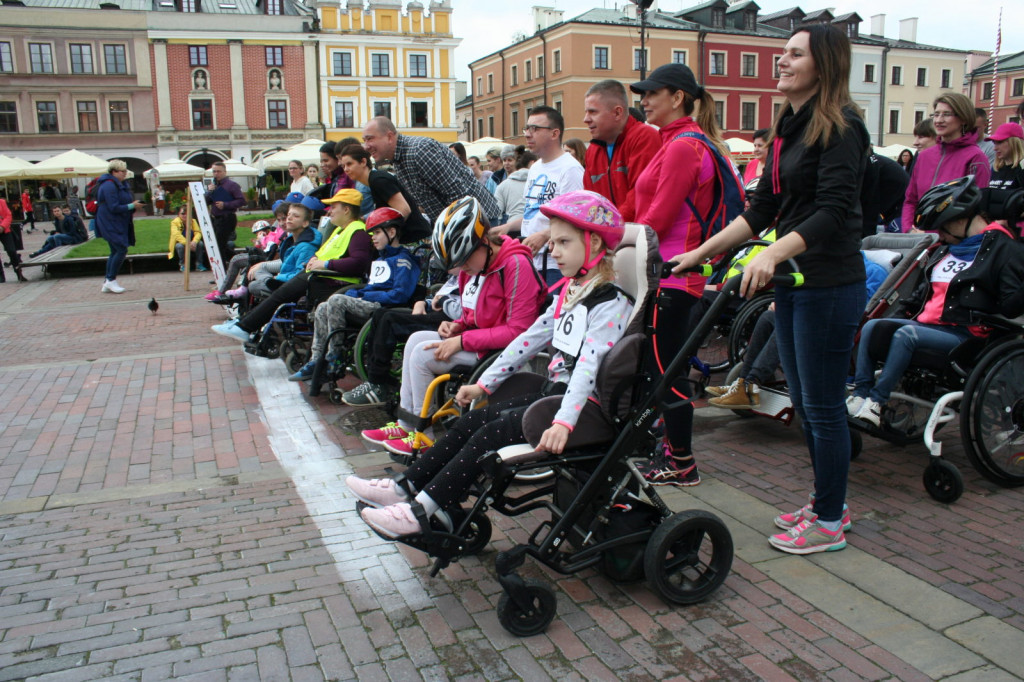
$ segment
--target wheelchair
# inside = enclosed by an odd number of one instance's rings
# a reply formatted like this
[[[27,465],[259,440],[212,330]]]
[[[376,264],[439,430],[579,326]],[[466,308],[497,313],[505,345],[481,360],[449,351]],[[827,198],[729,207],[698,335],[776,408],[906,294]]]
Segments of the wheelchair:
[[[653,333],[650,299],[663,271],[653,230],[631,224],[615,256],[619,284],[638,301],[626,335],[609,352],[598,371],[597,382],[603,413],[617,434],[611,444],[566,451],[559,455],[536,451],[531,445],[513,445],[485,454],[480,461],[485,475],[477,487],[466,494],[476,500],[468,509],[450,508],[451,529],[436,519],[420,519],[426,533],[397,539],[434,557],[431,576],[460,557],[480,551],[489,541],[492,526],[485,512],[491,509],[510,517],[541,510],[550,513],[524,543],[499,554],[496,560],[498,579],[504,591],[497,604],[499,622],[513,635],[528,636],[543,632],[556,614],[555,592],[543,582],[519,577],[518,570],[530,556],[557,573],[568,575],[593,567],[619,583],[645,579],[667,603],[684,605],[699,602],[715,592],[726,579],[733,561],[733,540],[725,523],[713,513],[695,509],[674,513],[630,458],[645,457],[656,446],[655,422],[672,398],[672,384],[689,369],[689,360],[725,308],[736,298],[740,279],[728,282],[659,379],[643,372],[650,337]],[[526,472],[551,468],[555,473],[551,480],[514,496],[507,493],[512,482]],[[645,256],[631,282],[620,263],[635,261],[640,253]],[[526,411],[549,409],[541,399]]]

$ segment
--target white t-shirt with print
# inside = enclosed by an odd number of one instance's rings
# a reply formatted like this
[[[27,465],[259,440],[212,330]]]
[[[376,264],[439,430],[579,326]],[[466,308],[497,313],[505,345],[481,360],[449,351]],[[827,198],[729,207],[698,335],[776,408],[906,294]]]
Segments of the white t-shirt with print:
[[[540,212],[540,206],[557,196],[570,192],[583,189],[583,168],[571,154],[563,152],[559,157],[548,163],[538,160],[529,170],[524,191],[525,202],[521,232],[523,237],[548,229],[549,219]],[[534,265],[543,273],[545,248],[534,257]],[[548,269],[555,269],[554,263],[548,262]]]

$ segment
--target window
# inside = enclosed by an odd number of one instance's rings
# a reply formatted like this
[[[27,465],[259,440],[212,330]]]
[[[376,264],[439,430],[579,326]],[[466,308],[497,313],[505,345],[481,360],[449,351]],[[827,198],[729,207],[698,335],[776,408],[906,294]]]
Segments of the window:
[[[926,114],[925,110],[915,110],[914,118],[915,126],[923,120]]]
[[[561,72],[561,51],[556,49],[553,53],[553,73],[557,73]]]
[[[335,102],[335,120],[334,127],[339,128],[355,128],[354,113],[354,106],[352,102]]]
[[[726,53],[722,52],[710,52],[710,64],[709,75],[726,75]]]
[[[127,74],[126,55],[126,49],[124,45],[104,45],[104,51],[105,71],[109,74]]]
[[[756,11],[745,11],[744,14],[744,30],[748,31],[752,31],[756,30]]]
[[[672,50],[672,63],[686,65],[686,51],[682,50]]]
[[[725,11],[723,8],[712,8],[712,27],[717,28],[724,28]]]
[[[891,85],[902,85],[902,67],[898,66],[893,66],[891,72]]]
[[[109,101],[108,105],[110,121],[110,130],[113,132],[125,131],[130,131],[130,124],[129,107],[127,101]]]
[[[561,115],[562,111],[562,100],[558,100],[554,101],[554,107]]]
[[[90,74],[94,72],[92,52],[92,46],[88,44],[70,44],[69,49],[71,68],[72,74]]]
[[[212,100],[208,99],[195,99],[191,101],[193,130],[208,130],[213,129],[213,111]]]
[[[428,74],[427,71],[427,56],[420,54],[413,54],[409,56],[409,77],[426,78]]]
[[[376,53],[371,55],[371,76],[376,77],[390,77],[390,64],[389,55],[385,53]]]
[[[373,107],[374,117],[382,116],[391,119],[392,115],[391,102],[374,102]]]
[[[18,133],[17,112],[16,101],[2,101],[0,104],[0,133]]]
[[[983,89],[982,100],[991,100],[993,96],[993,82],[984,82],[983,85]]]
[[[272,129],[277,128],[287,128],[287,102],[284,100],[268,100],[268,128]]]
[[[207,51],[207,46],[189,46],[190,66],[208,66]]]
[[[265,8],[265,13],[268,15],[283,15],[282,0],[267,0]]]
[[[429,127],[428,118],[428,106],[427,102],[410,102],[410,114],[411,126],[415,128],[418,127],[422,128]]]
[[[477,121],[477,138],[484,137],[484,125],[483,118],[479,118]]]
[[[53,73],[52,45],[43,43],[29,43],[30,68],[33,73]]]
[[[724,119],[724,102],[720,101],[715,101],[715,118],[718,125],[721,129],[725,130]]]
[[[855,22],[849,22],[847,25],[847,34],[849,38],[855,38],[859,37],[859,25]]]
[[[773,79],[780,79],[779,64],[780,56],[775,56],[773,59]]]
[[[898,134],[900,125],[900,111],[896,109],[889,110],[889,119],[888,134]]]
[[[182,12],[190,13],[194,13],[198,11],[199,7],[199,0],[180,0],[180,6]]]
[[[781,108],[781,103],[776,101],[773,105],[773,120],[777,119],[779,115]],[[869,120],[866,115],[865,113],[865,120]]]
[[[745,77],[757,77],[757,56],[753,54],[743,54],[741,58],[742,65],[741,66],[741,75]]]
[[[741,129],[746,130],[756,130],[756,110],[757,106],[755,102],[743,102],[741,105]]]
[[[10,42],[0,42],[0,72],[13,72],[13,56]]]
[[[56,105],[56,101],[42,101],[36,103],[38,127],[39,133],[54,133],[59,132]]]
[[[1012,97],[1019,97],[1024,96],[1024,78],[1020,78],[1012,80]]]
[[[864,82],[871,83],[875,82],[875,64],[866,64],[864,68]]]
[[[98,121],[97,106],[95,101],[78,101],[76,104],[79,132],[98,132]]]
[[[532,61],[527,59],[524,63],[524,81],[528,82],[532,80]]]
[[[927,83],[927,68],[917,68],[917,76],[916,83],[918,87],[926,87]]]
[[[543,77],[544,73],[544,55],[540,55],[536,57],[537,69],[537,73],[538,77]]]
[[[266,63],[267,66],[283,66],[283,47],[279,46],[265,47]]]
[[[594,47],[594,69],[609,69],[609,47]]]
[[[493,138],[495,133],[494,128],[494,116],[488,116],[488,135]]]
[[[510,136],[514,137],[520,135],[519,116],[519,110],[511,110],[511,127]]]
[[[487,77],[488,89],[488,93],[494,93],[493,74],[488,74]]]
[[[333,76],[353,76],[352,61],[352,54],[348,52],[335,52],[332,57],[333,65]]]
[[[511,65],[510,73],[511,72],[510,78],[511,82],[511,86],[515,86],[518,85],[518,65]]]
[[[951,81],[951,69],[942,69],[941,74],[941,89],[949,89]]]
[[[633,69],[638,71],[646,69],[646,50],[642,50],[638,48],[634,48],[633,63]]]
[[[476,77],[476,96],[479,97],[483,95],[482,77]]]

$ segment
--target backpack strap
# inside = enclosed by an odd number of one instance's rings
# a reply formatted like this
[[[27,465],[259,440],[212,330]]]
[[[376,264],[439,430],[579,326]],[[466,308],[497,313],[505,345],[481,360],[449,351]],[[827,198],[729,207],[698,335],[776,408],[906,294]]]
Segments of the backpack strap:
[[[673,141],[682,138],[689,138],[698,140],[705,146],[712,155],[715,172],[714,192],[711,210],[707,218],[701,216],[691,198],[687,196],[686,203],[697,220],[701,227],[703,241],[710,237],[710,229],[712,221],[724,201],[724,179],[722,175],[718,151],[704,134],[689,131],[685,131],[676,136]]]

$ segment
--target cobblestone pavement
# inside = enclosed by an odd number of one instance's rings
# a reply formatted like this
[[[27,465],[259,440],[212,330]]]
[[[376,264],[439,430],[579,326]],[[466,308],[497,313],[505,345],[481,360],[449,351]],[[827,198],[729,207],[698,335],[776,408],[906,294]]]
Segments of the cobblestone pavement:
[[[198,275],[186,297],[178,273],[123,276],[123,296],[100,294],[100,277],[39,281],[0,287],[0,680],[158,680],[483,679],[994,680],[1024,678],[1024,491],[997,488],[974,473],[949,428],[947,454],[965,475],[967,492],[953,507],[934,503],[921,488],[924,447],[896,448],[868,438],[851,474],[850,502],[855,522],[844,552],[804,558],[775,553],[765,540],[777,509],[800,506],[806,495],[810,472],[798,430],[762,419],[743,420],[708,407],[698,410],[696,441],[704,484],[665,496],[672,509],[709,508],[726,520],[737,546],[733,571],[721,589],[702,605],[670,609],[642,583],[618,585],[591,571],[566,578],[528,561],[522,572],[556,586],[559,613],[546,634],[521,640],[507,634],[497,622],[494,556],[528,536],[538,519],[494,516],[495,536],[485,553],[450,566],[432,579],[424,555],[378,539],[359,521],[342,480],[350,473],[380,475],[391,462],[355,437],[360,414],[303,396],[279,362],[247,357],[232,342],[207,330],[223,314],[198,298],[209,288]],[[156,316],[144,306],[154,296],[162,303]]]

